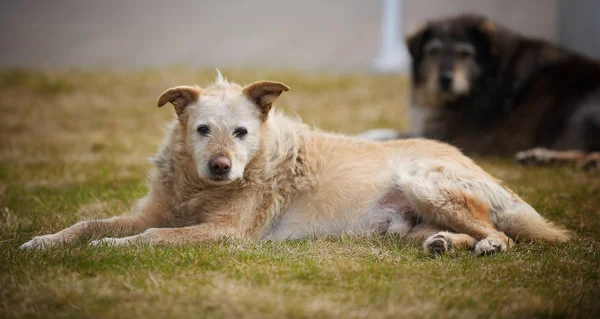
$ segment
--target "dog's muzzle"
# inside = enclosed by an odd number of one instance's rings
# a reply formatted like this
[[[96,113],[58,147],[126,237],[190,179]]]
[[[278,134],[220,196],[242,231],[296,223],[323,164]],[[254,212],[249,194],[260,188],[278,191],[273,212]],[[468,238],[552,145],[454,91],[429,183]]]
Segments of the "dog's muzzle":
[[[444,71],[440,73],[439,78],[439,85],[441,90],[447,92],[452,90],[453,84],[453,75],[452,71]]]
[[[213,177],[218,180],[221,179],[226,179],[229,174],[231,170],[231,160],[224,156],[220,156],[212,159],[209,163],[209,169]]]

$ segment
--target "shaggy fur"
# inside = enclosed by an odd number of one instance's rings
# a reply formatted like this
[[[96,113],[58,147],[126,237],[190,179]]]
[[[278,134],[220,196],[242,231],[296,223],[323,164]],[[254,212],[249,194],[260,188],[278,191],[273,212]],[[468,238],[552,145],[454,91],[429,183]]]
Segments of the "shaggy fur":
[[[273,112],[270,105],[289,87],[279,82],[261,81],[243,87],[225,80],[219,75],[217,82],[206,88],[180,86],[167,90],[159,99],[159,107],[170,101],[175,107],[177,118],[170,126],[163,145],[153,160],[156,168],[150,176],[149,194],[139,201],[137,214],[102,220],[80,222],[55,234],[36,237],[21,246],[25,249],[41,249],[59,246],[79,240],[93,240],[91,244],[131,245],[135,243],[168,244],[199,243],[224,237],[281,240],[349,233],[362,234],[398,234],[422,243],[427,252],[443,253],[453,249],[474,249],[476,254],[489,254],[507,249],[517,239],[563,242],[569,238],[567,231],[545,220],[529,205],[452,146],[431,140],[411,139],[381,143],[322,132]]]
[[[600,63],[568,51],[547,42],[519,35],[481,16],[469,15],[460,15],[431,22],[407,38],[407,45],[413,59],[412,75],[413,91],[413,133],[408,135],[433,138],[451,143],[467,152],[485,155],[507,155],[522,152],[517,155],[518,161],[524,164],[542,164],[572,162],[588,168],[600,165],[600,155],[591,153],[600,151]],[[374,131],[365,137],[383,139],[403,137],[407,136],[393,131]]]

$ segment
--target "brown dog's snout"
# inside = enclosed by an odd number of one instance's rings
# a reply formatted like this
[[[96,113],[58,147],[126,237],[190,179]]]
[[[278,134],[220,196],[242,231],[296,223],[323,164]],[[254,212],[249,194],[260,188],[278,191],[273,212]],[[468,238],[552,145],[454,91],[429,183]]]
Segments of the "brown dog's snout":
[[[231,161],[228,157],[224,156],[219,156],[217,157],[212,159],[209,164],[211,172],[216,175],[225,175],[229,173],[231,169]]]
[[[447,91],[451,89],[453,80],[453,72],[450,70],[442,70],[439,75],[439,80],[440,86],[442,90]]]

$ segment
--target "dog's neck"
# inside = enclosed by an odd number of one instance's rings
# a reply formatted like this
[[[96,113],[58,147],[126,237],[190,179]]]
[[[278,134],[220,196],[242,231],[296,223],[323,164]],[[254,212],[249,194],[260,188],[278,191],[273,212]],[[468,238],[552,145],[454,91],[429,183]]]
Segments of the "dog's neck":
[[[303,137],[300,132],[306,131],[297,127],[305,125],[279,114],[271,114],[269,119],[263,125],[263,133],[261,139],[261,147],[259,151],[252,161],[248,164],[245,171],[244,178],[252,182],[257,182],[262,183],[267,181],[271,182],[278,179],[277,177],[283,174],[289,175],[291,172],[281,172],[282,168],[298,167],[301,165]],[[291,161],[293,165],[289,165]]]

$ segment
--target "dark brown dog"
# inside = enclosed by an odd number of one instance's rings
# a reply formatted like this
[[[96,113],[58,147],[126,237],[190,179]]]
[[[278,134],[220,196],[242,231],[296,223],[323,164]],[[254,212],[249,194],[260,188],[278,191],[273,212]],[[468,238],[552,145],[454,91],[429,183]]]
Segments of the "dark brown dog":
[[[407,43],[412,59],[413,104],[419,118],[413,121],[415,128],[412,134],[442,140],[453,144],[469,153],[485,155],[496,155],[517,154],[517,161],[526,164],[542,164],[567,161],[586,166],[596,166],[600,164],[600,155],[592,152],[600,151],[600,63],[566,50],[548,42],[530,38],[512,32],[482,16],[470,15],[462,15],[431,22],[409,37]],[[370,138],[387,138],[372,133]],[[400,133],[395,137],[402,137],[408,135]]]

